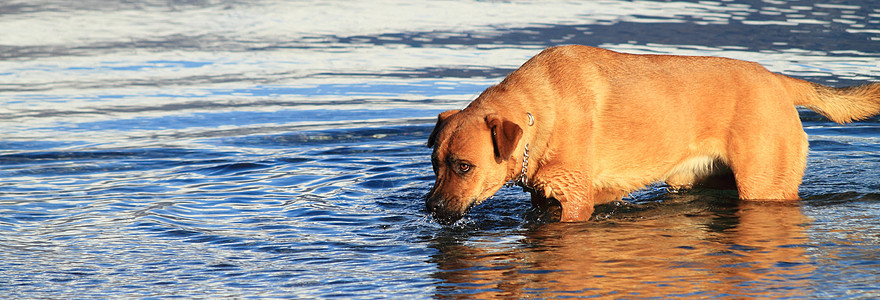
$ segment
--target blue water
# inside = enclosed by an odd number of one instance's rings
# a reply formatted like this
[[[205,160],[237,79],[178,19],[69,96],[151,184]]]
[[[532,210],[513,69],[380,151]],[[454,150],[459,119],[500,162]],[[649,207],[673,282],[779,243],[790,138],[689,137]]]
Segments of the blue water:
[[[461,107],[547,45],[584,44],[627,52],[722,56],[756,61],[775,72],[836,86],[880,80],[880,7],[870,1],[604,1],[586,2],[368,1],[90,1],[0,2],[0,265],[0,292],[7,298],[542,298],[571,297],[632,298],[770,298],[878,298],[880,277],[880,118],[840,126],[806,110],[801,115],[812,146],[798,204],[740,203],[728,192],[670,193],[659,184],[626,197],[630,203],[600,207],[591,222],[572,224],[546,223],[529,205],[528,195],[512,188],[502,190],[454,226],[442,227],[425,215],[423,198],[433,181],[426,141],[438,112]]]

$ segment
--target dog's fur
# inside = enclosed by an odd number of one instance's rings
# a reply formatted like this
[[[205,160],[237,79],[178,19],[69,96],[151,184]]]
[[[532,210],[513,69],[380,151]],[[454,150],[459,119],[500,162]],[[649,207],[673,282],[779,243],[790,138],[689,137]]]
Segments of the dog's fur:
[[[770,72],[757,63],[714,57],[627,54],[585,46],[562,46],[547,49],[529,60],[500,83],[487,89],[465,109],[442,112],[427,144],[433,148],[432,161],[437,180],[426,199],[427,210],[441,223],[451,223],[461,218],[473,206],[491,196],[507,182],[518,179],[525,168],[524,188],[531,192],[533,204],[544,207],[554,198],[561,207],[560,221],[584,221],[591,217],[594,205],[610,202],[656,181],[664,181],[675,188],[686,188],[719,178],[735,185],[741,200],[796,200],[806,163],[808,142],[795,106],[805,106],[840,124],[870,117],[880,112],[880,82],[845,88],[832,88]],[[527,168],[523,167],[525,147],[529,147]]]

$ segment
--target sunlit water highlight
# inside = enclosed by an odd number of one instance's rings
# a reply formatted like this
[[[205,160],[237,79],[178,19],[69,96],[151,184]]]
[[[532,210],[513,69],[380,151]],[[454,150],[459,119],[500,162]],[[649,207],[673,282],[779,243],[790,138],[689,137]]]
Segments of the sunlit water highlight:
[[[812,146],[799,204],[740,203],[724,192],[672,194],[660,185],[629,195],[630,205],[601,207],[591,223],[547,224],[529,207],[527,194],[505,188],[453,227],[441,227],[423,213],[423,198],[433,180],[425,142],[438,112],[460,107],[546,46],[581,43],[634,53],[726,56],[759,62],[775,72],[837,86],[880,80],[880,9],[870,1],[600,1],[583,2],[369,1],[127,1],[21,1],[0,3],[0,224],[0,292],[8,298],[101,298],[122,297],[385,298],[711,297],[878,298],[880,277],[880,120],[876,118],[841,127],[805,110],[801,115]]]

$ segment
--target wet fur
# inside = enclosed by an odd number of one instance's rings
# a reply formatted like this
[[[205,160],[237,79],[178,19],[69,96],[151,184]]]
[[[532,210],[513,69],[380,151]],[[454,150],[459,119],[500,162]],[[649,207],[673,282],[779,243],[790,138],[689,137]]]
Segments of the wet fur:
[[[770,72],[756,63],[724,58],[658,55],[633,55],[585,46],[551,47],[532,58],[497,85],[488,88],[466,108],[441,113],[429,140],[437,179],[426,200],[427,209],[441,222],[449,223],[463,216],[469,208],[495,193],[504,183],[519,177],[526,143],[530,146],[529,189],[536,205],[558,201],[562,209],[560,220],[565,221],[583,221],[590,218],[594,205],[610,202],[656,181],[664,181],[676,188],[687,188],[720,179],[721,185],[735,186],[741,199],[762,200],[796,200],[806,163],[808,142],[795,106],[807,107],[841,124],[873,116],[880,112],[880,83],[844,88],[832,88]],[[462,162],[473,165],[467,172],[461,173]],[[530,127],[527,113],[534,114],[535,124]]]

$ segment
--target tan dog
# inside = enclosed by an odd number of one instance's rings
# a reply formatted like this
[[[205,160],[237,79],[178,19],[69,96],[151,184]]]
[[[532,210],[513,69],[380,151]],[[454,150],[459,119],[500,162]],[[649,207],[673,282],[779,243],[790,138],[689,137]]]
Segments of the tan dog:
[[[870,117],[880,112],[880,83],[844,88],[832,88],[770,72],[757,63],[724,58],[657,55],[633,55],[584,46],[561,46],[547,49],[529,60],[500,83],[487,89],[465,109],[442,112],[428,142],[433,149],[432,162],[437,179],[426,200],[427,209],[439,222],[448,224],[460,219],[470,208],[491,196],[510,180],[531,191],[533,204],[544,207],[554,198],[561,207],[560,221],[585,221],[591,217],[594,205],[610,202],[656,181],[664,181],[674,187],[685,188],[700,184],[711,176],[731,174],[741,199],[768,200],[796,200],[806,163],[808,142],[795,106],[805,106],[840,124]]]

